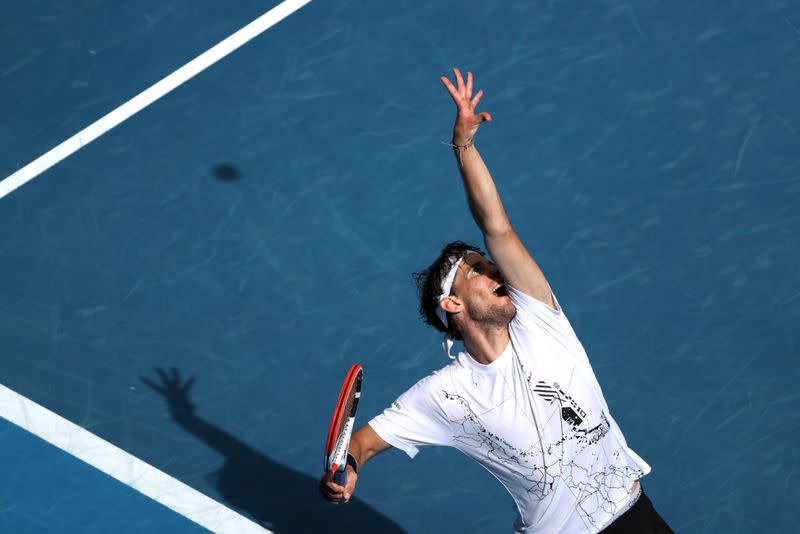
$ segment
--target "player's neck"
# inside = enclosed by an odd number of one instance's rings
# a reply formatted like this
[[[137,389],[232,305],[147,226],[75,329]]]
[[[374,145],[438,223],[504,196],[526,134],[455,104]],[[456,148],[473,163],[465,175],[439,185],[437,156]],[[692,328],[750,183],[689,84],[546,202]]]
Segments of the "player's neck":
[[[496,360],[503,352],[506,348],[509,342],[509,333],[507,327],[481,329],[478,328],[470,329],[462,333],[465,349],[474,360],[481,364],[486,365]]]

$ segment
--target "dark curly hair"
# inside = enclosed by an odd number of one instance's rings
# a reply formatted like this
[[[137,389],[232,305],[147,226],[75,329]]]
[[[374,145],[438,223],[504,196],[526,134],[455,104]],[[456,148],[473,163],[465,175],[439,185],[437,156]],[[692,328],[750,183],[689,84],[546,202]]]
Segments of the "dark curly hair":
[[[437,315],[436,310],[439,306],[439,296],[442,281],[447,275],[453,264],[469,252],[484,254],[479,248],[460,241],[455,241],[445,245],[437,259],[424,271],[413,273],[419,299],[419,313],[425,323],[432,326],[441,332],[445,332],[457,340],[462,340],[460,333],[448,314],[448,328]]]

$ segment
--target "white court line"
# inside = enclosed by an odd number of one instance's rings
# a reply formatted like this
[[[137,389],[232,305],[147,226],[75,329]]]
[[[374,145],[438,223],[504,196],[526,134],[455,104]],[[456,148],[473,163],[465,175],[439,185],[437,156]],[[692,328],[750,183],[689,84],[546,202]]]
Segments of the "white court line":
[[[272,534],[264,528],[119,448],[0,384],[0,416],[28,431],[215,533],[224,534]],[[0,199],[26,183],[215,63],[311,1],[307,0],[286,0],[166,77],[0,182]]]
[[[202,54],[71,137],[22,168],[0,181],[0,199],[26,183],[130,117],[240,47],[247,42],[310,2],[312,0],[286,0]]]
[[[203,494],[108,442],[0,384],[0,416],[28,431],[180,514],[192,521],[218,534],[272,534],[271,532]]]

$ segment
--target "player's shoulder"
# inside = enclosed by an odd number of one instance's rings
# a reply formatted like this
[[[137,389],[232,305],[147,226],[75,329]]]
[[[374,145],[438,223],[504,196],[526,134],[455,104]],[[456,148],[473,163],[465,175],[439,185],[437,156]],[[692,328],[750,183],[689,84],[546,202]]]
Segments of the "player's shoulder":
[[[406,391],[406,395],[417,397],[423,395],[437,398],[442,397],[448,386],[465,381],[470,381],[469,369],[460,361],[459,357],[440,368],[432,371],[425,376],[421,378]]]
[[[421,378],[406,391],[406,395],[411,395],[416,397],[422,395],[436,397],[441,396],[443,384],[448,381],[452,365],[448,365],[432,371],[428,374]]]
[[[458,356],[447,365],[439,369],[433,373],[438,379],[438,385],[451,387],[456,384],[465,384],[471,382],[472,370],[472,366],[465,364],[464,358],[470,358],[465,352],[460,352]]]
[[[448,368],[444,367],[445,368],[437,369],[432,371],[427,375],[421,378],[413,385],[411,389],[423,389],[436,388],[441,383],[442,377],[443,372]]]

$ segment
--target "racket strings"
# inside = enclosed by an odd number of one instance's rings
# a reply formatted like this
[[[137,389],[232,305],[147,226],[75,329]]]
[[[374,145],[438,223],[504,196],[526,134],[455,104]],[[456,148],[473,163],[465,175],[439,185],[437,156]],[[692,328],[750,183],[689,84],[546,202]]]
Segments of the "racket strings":
[[[348,426],[347,423],[352,414],[352,409],[356,398],[355,396],[356,392],[354,387],[349,391],[347,402],[342,413],[341,419],[336,437],[337,441],[341,440]]]

